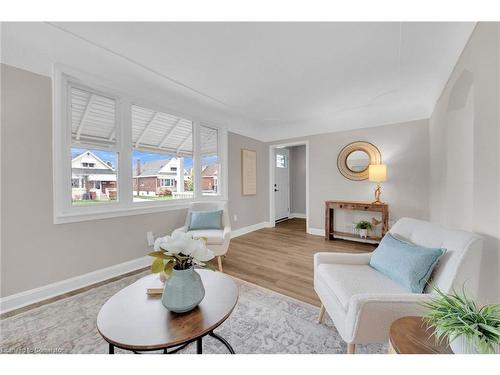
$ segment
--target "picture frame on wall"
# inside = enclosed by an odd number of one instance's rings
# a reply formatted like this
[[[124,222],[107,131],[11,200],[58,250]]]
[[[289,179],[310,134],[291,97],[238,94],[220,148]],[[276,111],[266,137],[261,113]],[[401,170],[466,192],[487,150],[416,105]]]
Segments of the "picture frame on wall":
[[[242,195],[245,196],[257,195],[257,155],[256,151],[252,150],[245,149],[241,149],[241,161]]]

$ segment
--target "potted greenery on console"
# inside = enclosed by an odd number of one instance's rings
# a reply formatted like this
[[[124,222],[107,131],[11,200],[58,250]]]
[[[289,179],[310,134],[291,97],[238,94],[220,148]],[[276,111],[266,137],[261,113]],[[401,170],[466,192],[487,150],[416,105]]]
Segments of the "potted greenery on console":
[[[366,221],[360,221],[356,223],[355,224],[355,229],[359,234],[361,238],[367,238],[368,236],[368,230],[370,230],[372,229],[372,225],[370,222]]]
[[[156,239],[154,246],[155,251],[147,254],[155,258],[152,264],[151,269],[153,273],[164,273],[166,277],[164,291],[162,297],[162,303],[169,310],[178,313],[182,313],[187,312],[193,309],[203,300],[205,293],[204,287],[199,274],[194,271],[194,267],[207,268],[212,268],[207,262],[215,257],[213,252],[206,247],[206,241],[203,239],[195,239],[190,235],[183,232],[174,232],[172,236],[167,236]]]
[[[423,319],[434,329],[434,334],[439,341],[447,337],[449,338],[450,346],[454,353],[470,354],[483,353],[500,353],[500,304],[491,304],[478,307],[474,301],[467,297],[464,291],[460,295],[454,291],[450,294],[446,294],[438,289],[435,289],[439,296],[424,304],[425,307],[429,309]]]

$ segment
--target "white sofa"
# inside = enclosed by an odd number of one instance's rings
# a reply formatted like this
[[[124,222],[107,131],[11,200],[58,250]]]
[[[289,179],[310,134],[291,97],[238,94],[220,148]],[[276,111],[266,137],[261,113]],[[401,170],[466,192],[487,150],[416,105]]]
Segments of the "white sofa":
[[[200,238],[204,237],[207,238],[207,247],[212,251],[213,251],[218,261],[219,270],[223,272],[222,263],[222,257],[227,253],[230,241],[231,231],[227,202],[222,201],[218,202],[197,202],[190,205],[184,226],[173,231],[178,231],[187,232],[193,235],[193,238]],[[190,222],[190,213],[193,211],[214,211],[217,210],[223,210],[222,223],[223,229],[219,230],[209,229],[211,230],[202,230],[188,231]]]
[[[322,303],[319,319],[321,323],[325,310],[329,314],[342,338],[348,345],[348,353],[354,353],[356,344],[380,343],[387,342],[390,325],[395,320],[401,317],[411,315],[422,315],[423,311],[421,304],[431,296],[432,288],[428,285],[422,294],[415,294],[407,291],[387,277],[369,266],[371,254],[325,253],[315,253],[314,260],[314,288]],[[432,284],[446,292],[452,289],[461,290],[464,283],[468,293],[473,295],[477,294],[482,246],[482,238],[470,232],[449,229],[429,222],[408,218],[401,218],[391,228],[389,232],[416,244],[428,247],[443,248],[447,250],[436,267],[432,276]]]

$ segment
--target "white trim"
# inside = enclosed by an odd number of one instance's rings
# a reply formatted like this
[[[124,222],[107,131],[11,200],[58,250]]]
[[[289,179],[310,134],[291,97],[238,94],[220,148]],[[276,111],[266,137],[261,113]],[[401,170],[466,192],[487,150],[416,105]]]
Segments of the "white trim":
[[[274,195],[273,183],[274,179],[274,149],[278,147],[287,147],[294,146],[305,145],[306,149],[306,212],[305,216],[306,222],[306,230],[309,234],[309,191],[309,172],[310,168],[309,163],[309,140],[303,140],[301,141],[292,142],[288,143],[280,143],[269,145],[269,221],[272,227],[275,226]]]
[[[137,270],[148,266],[151,262],[151,258],[147,256],[136,259],[112,266],[95,271],[47,285],[22,292],[1,298],[0,299],[0,312],[3,313],[10,311],[41,301],[75,290]]]
[[[155,213],[187,209],[191,203],[196,201],[193,199],[180,199],[173,201],[168,201],[164,202],[160,201],[144,202],[134,202],[138,206],[128,207],[111,207],[115,204],[114,202],[104,203],[98,207],[107,209],[100,212],[94,210],[87,212],[82,212],[82,211],[72,214],[62,214],[54,218],[54,224],[61,224],[94,220],[119,217]],[[211,199],[214,200],[222,200],[220,199]],[[84,209],[88,207],[80,207]]]
[[[302,213],[290,213],[289,216],[289,218],[295,218],[306,219],[306,214]]]
[[[313,235],[321,236],[324,237],[325,235],[325,230],[323,229],[313,228],[311,227],[307,229],[307,233]]]
[[[266,228],[275,227],[269,222],[262,222],[260,223],[259,223],[244,227],[234,230],[231,231],[231,238],[235,238],[261,229]]]

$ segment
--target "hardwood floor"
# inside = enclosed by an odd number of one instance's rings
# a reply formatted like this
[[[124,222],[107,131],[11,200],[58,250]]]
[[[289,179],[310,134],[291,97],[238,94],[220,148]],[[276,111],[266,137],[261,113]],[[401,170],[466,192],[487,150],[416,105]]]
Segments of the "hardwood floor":
[[[369,252],[375,249],[373,245],[341,240],[327,241],[322,237],[306,234],[305,219],[292,219],[278,224],[273,228],[266,228],[232,239],[228,253],[223,262],[224,272],[230,275],[303,301],[319,306],[319,301],[313,288],[313,255],[318,252],[347,252],[354,253]]]

